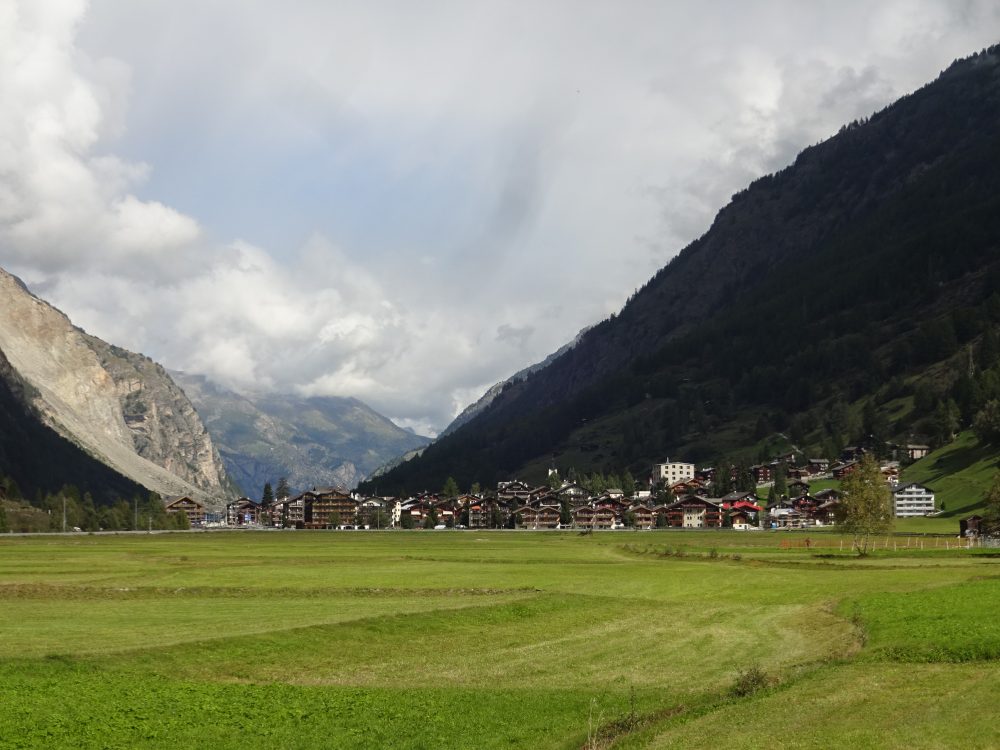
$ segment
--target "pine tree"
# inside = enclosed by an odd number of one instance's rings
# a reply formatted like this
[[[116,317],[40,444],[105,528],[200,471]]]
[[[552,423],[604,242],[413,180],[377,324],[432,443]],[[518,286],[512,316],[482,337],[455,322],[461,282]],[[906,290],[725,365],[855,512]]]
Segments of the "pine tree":
[[[276,489],[274,493],[275,498],[279,500],[283,500],[288,498],[290,494],[290,490],[287,479],[286,477],[280,478]]]
[[[788,493],[787,482],[787,467],[783,461],[777,467],[774,474],[773,489],[776,496],[780,499],[786,497]]]
[[[457,483],[453,477],[449,476],[445,482],[442,491],[442,497],[447,499],[457,497],[460,493]]]
[[[0,498],[0,533],[7,533],[9,529],[5,505],[3,500]]]
[[[270,482],[265,482],[262,493],[262,505],[267,506],[271,505],[275,499],[273,491]]]

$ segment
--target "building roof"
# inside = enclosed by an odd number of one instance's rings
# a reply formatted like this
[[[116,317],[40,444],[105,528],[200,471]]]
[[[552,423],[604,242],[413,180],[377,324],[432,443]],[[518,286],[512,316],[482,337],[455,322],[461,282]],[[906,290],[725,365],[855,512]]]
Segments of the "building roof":
[[[910,488],[917,488],[923,490],[928,493],[934,494],[933,490],[923,485],[913,482],[910,483],[897,485],[893,490],[893,494],[898,494]]]

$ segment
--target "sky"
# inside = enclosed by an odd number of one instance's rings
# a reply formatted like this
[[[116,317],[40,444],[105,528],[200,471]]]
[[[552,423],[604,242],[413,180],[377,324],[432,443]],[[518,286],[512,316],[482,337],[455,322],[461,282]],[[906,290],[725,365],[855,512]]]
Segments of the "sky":
[[[992,0],[780,0],[457,2],[175,0],[0,0],[0,264],[90,332],[176,369],[203,374],[239,391],[355,396],[406,428],[433,435],[492,384],[557,350],[581,329],[614,313],[656,270],[709,228],[715,213],[752,180],[789,164],[798,152],[935,78],[953,60],[1000,41],[1000,4]]]

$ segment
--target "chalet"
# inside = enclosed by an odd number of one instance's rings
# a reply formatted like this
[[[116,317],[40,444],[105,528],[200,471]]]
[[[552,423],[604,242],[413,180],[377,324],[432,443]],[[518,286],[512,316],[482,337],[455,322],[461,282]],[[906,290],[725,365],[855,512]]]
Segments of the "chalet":
[[[773,477],[771,467],[765,464],[757,464],[750,467],[750,471],[755,483],[758,485],[764,484],[771,481]]]
[[[839,496],[834,498],[821,501],[819,505],[812,511],[812,516],[817,525],[831,525],[836,523],[836,511],[840,501]]]
[[[810,490],[810,484],[807,482],[800,479],[788,483],[787,485],[789,497],[798,497],[804,495],[808,495]]]
[[[708,499],[691,495],[664,507],[668,525],[672,527],[685,528],[721,528],[723,521],[723,509],[721,505]]]
[[[787,476],[789,479],[802,480],[810,476],[808,469],[805,467],[792,467],[787,470]]]
[[[817,475],[827,473],[829,469],[830,463],[828,459],[822,458],[812,458],[808,460],[807,467],[810,475]]]
[[[817,491],[814,495],[816,499],[822,502],[826,502],[839,500],[842,496],[842,493],[836,489],[830,488]]]
[[[760,501],[754,492],[746,491],[733,491],[719,499],[725,509],[739,504],[750,505],[756,508]]]
[[[853,446],[846,446],[840,454],[841,463],[851,462],[860,460],[867,451],[863,447]]]
[[[452,499],[442,499],[432,504],[433,509],[439,524],[443,524],[448,527],[452,527],[458,524],[459,510],[456,502]]]
[[[517,525],[524,528],[533,529],[556,529],[560,523],[560,506],[546,505],[537,507],[531,506],[523,506],[512,513],[517,519]]]
[[[714,482],[715,471],[715,467],[706,467],[695,471],[695,479],[707,484]]]
[[[629,507],[628,511],[633,515],[635,527],[642,529],[650,529],[654,527],[655,521],[653,507],[647,504],[640,504]]]
[[[581,504],[586,502],[589,496],[589,492],[585,488],[578,484],[574,483],[568,483],[563,485],[556,491],[556,495],[562,500],[568,500],[573,505]]]
[[[258,525],[261,520],[261,505],[252,499],[241,496],[238,500],[227,503],[226,508],[226,517],[225,521],[228,526]]]
[[[385,499],[376,497],[370,497],[357,502],[356,509],[356,524],[358,528],[375,529],[382,529],[392,525],[391,518],[386,518],[387,501]]]
[[[880,466],[880,471],[887,484],[893,486],[899,483],[900,466],[899,462],[893,461]]]
[[[914,483],[910,483],[896,487],[893,491],[894,516],[899,517],[923,516],[935,511],[935,499],[934,492],[927,487]]]
[[[981,534],[983,517],[979,515],[973,515],[960,520],[960,536],[964,538],[967,537],[977,537]]]
[[[546,487],[533,487],[519,480],[511,480],[513,481],[499,482],[497,486],[497,499],[500,504],[510,507],[515,507],[529,503],[534,496],[544,494],[550,490]]]
[[[852,460],[845,462],[839,463],[831,467],[831,471],[833,478],[840,480],[857,469],[859,464],[858,460]]]
[[[358,503],[344,490],[334,487],[321,487],[304,493],[286,502],[289,511],[288,522],[297,526],[300,520],[304,527],[316,529],[341,526],[354,526],[357,522]],[[301,503],[301,518],[298,508]]]
[[[464,495],[459,498],[461,509],[461,513],[460,522],[467,527],[474,529],[485,528],[488,526],[489,516],[486,505],[482,498],[474,495]]]
[[[265,520],[274,526],[300,527],[304,526],[304,522],[307,492],[294,497],[275,501],[269,506],[265,515]]]
[[[206,509],[204,504],[188,496],[184,495],[167,498],[164,506],[166,513],[185,513],[191,526],[198,526],[203,525],[206,519]]]
[[[915,461],[926,457],[930,452],[930,446],[921,444],[906,444],[903,449],[908,458]]]
[[[572,510],[573,523],[576,527],[598,529],[611,529],[618,525],[618,518],[614,509],[604,505],[585,505]]]
[[[755,527],[756,514],[746,510],[735,510],[730,512],[729,519],[731,527],[735,530],[748,530]]]
[[[790,501],[782,500],[768,506],[767,511],[772,523],[772,527],[778,527],[782,525],[781,520],[783,517],[792,513],[794,509]]]
[[[426,519],[433,512],[433,504],[431,501],[415,498],[410,498],[402,503],[400,515],[400,526],[406,526],[406,518],[411,519],[414,527],[417,528],[421,527]]]
[[[703,496],[707,496],[708,492],[703,483],[697,480],[689,479],[669,485],[671,491],[675,497],[679,497],[696,494]]]
[[[786,529],[789,528],[804,528],[813,525],[812,521],[806,515],[799,511],[793,510],[788,511],[776,516],[772,515],[772,528]]]

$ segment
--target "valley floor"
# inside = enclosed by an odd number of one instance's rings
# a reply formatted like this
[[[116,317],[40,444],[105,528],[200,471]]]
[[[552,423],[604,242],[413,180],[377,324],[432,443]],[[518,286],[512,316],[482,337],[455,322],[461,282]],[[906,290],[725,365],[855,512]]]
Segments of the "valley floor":
[[[823,533],[821,546],[799,546],[802,534],[683,532],[554,533],[470,532],[298,532],[0,538],[0,747],[575,748],[1000,747],[993,697],[1000,693],[1000,555],[995,551],[902,547],[859,560],[840,550],[838,537]]]

